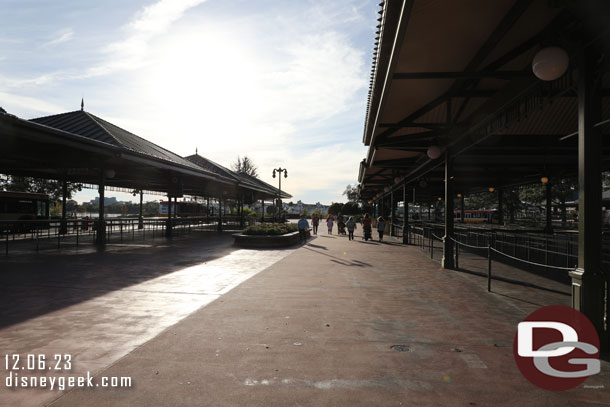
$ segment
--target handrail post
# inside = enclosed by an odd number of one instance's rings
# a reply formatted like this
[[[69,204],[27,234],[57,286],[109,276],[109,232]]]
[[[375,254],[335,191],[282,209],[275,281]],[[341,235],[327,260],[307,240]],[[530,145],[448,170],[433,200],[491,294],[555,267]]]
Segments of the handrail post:
[[[491,292],[491,275],[492,269],[491,271],[492,265],[492,258],[491,245],[488,245],[488,286],[487,288],[488,292]]]

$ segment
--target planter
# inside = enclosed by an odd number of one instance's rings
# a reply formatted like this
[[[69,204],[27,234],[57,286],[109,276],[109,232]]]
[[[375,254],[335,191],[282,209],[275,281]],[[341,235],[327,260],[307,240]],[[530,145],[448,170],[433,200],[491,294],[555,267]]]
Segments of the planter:
[[[300,243],[299,232],[287,233],[289,234],[268,236],[264,235],[246,235],[239,233],[233,235],[235,244],[242,247],[253,248],[274,248],[291,246]]]

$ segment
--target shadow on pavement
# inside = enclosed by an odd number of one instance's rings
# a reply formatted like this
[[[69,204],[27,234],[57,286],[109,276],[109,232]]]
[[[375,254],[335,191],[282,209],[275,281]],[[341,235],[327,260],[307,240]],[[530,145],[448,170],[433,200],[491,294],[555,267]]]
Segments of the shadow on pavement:
[[[80,303],[102,295],[169,274],[187,267],[223,257],[240,248],[232,246],[233,240],[232,235],[202,232],[180,240],[167,240],[156,246],[119,251],[108,250],[85,254],[47,254],[12,256],[0,260],[0,328],[8,326]]]

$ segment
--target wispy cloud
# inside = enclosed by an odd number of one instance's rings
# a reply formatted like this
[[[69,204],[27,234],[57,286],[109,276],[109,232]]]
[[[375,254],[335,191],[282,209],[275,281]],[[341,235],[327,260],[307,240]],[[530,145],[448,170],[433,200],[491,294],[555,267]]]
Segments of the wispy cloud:
[[[142,9],[124,28],[126,38],[108,45],[102,51],[108,56],[103,63],[89,69],[84,76],[89,77],[104,75],[120,70],[132,70],[137,69],[147,64],[146,58],[149,54],[149,42],[158,36],[167,32],[171,25],[182,17],[186,11],[206,1],[207,0],[161,0]]]
[[[11,114],[13,109],[18,109],[22,111],[34,113],[54,113],[63,111],[62,107],[44,100],[36,98],[12,94],[10,93],[0,92],[0,101],[4,104],[4,108]]]
[[[43,47],[52,47],[71,40],[73,38],[74,34],[73,30],[71,29],[65,29],[56,34],[53,39],[50,40],[42,44]]]

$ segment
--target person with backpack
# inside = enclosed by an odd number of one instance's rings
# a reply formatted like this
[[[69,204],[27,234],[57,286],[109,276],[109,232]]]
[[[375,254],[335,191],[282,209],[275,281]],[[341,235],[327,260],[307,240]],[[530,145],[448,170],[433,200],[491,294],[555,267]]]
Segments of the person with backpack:
[[[353,219],[353,217],[349,217],[349,218],[346,224],[348,235],[349,240],[353,240],[354,238],[354,232],[357,227],[356,223]]]

